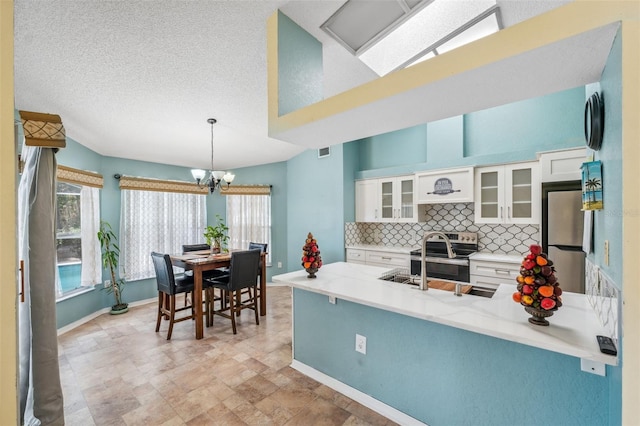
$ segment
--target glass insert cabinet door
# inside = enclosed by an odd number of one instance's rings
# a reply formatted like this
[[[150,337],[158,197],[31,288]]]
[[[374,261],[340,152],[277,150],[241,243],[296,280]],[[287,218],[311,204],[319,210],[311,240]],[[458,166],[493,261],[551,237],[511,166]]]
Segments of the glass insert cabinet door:
[[[531,218],[533,214],[532,199],[532,188],[533,184],[532,179],[532,168],[524,168],[522,169],[515,169],[511,170],[511,205],[507,207],[511,211],[508,211],[508,218],[521,219]]]
[[[475,172],[475,223],[529,223],[534,224],[538,223],[540,203],[540,187],[538,165],[536,161],[516,164],[478,168]]]
[[[409,179],[400,179],[400,205],[399,214],[401,219],[412,219],[414,216],[414,179],[413,178]]]
[[[413,221],[415,217],[414,194],[414,176],[400,176],[380,179],[378,185],[380,220],[386,222],[406,222]]]
[[[496,166],[476,169],[475,176],[475,223],[503,223],[505,219],[504,166]]]
[[[481,205],[480,203],[481,215],[484,218],[492,218],[496,219],[499,218],[499,213],[501,206],[501,198],[499,192],[501,189],[498,184],[499,174],[498,170],[489,172],[481,173]]]
[[[394,218],[394,211],[393,200],[394,196],[393,185],[393,181],[381,181],[380,185],[381,189],[380,195],[381,203],[381,215],[382,219],[387,219],[389,220]]]

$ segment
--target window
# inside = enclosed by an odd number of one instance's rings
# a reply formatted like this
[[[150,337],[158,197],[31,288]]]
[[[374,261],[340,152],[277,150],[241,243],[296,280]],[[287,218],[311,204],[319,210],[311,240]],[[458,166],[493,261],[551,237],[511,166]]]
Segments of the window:
[[[152,251],[163,253],[180,253],[182,244],[193,244],[203,242],[203,235],[206,224],[206,195],[200,195],[189,193],[167,192],[123,189],[121,193],[122,201],[120,236],[121,266],[124,270],[120,271],[126,280],[136,280],[154,277],[155,273],[150,255]],[[124,179],[120,183],[122,189]]]
[[[250,242],[263,243],[268,243],[267,265],[271,266],[271,202],[270,195],[227,195],[227,225],[229,228],[229,246],[236,248],[247,248]]]
[[[57,205],[56,228],[58,278],[58,296],[72,292],[84,286],[93,286],[101,281],[100,252],[96,234],[99,221],[99,188],[74,184],[66,182],[57,182]]]

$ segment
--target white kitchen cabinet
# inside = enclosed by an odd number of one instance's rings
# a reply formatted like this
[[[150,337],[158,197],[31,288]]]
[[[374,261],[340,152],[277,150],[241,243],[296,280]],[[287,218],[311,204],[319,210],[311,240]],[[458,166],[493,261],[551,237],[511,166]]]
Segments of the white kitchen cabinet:
[[[473,285],[491,288],[496,288],[501,284],[511,284],[516,285],[516,278],[519,274],[520,266],[520,260],[514,262],[485,260],[477,260],[472,257],[470,260],[470,283]]]
[[[538,224],[540,213],[540,189],[539,166],[538,162],[521,163],[479,168],[475,169],[475,223]]]
[[[356,194],[356,222],[415,222],[417,219],[416,208],[414,202],[414,175],[406,176],[361,180],[356,182],[355,190]]]
[[[366,264],[370,265],[388,267],[400,267],[410,269],[410,255],[401,253],[381,251],[366,251]]]
[[[543,152],[539,154],[539,159],[541,171],[541,182],[555,182],[581,180],[581,166],[587,159],[586,147],[581,147],[572,149],[552,151],[548,152]]]
[[[346,251],[346,261],[352,263],[365,264],[366,262],[366,251],[362,249],[347,248]]]
[[[410,269],[410,252],[413,248],[388,247],[371,245],[372,246],[346,247],[346,262],[351,263],[364,264],[369,265],[386,267],[390,269],[399,268],[403,268]]]
[[[449,203],[474,202],[474,170],[472,166],[465,168],[440,170],[416,173],[416,204],[436,204]]]
[[[406,176],[386,178],[382,178],[378,180],[380,215],[381,222],[416,222],[416,209],[414,203],[414,175]]]
[[[375,179],[355,181],[355,218],[356,222],[374,222],[378,221],[378,180]]]

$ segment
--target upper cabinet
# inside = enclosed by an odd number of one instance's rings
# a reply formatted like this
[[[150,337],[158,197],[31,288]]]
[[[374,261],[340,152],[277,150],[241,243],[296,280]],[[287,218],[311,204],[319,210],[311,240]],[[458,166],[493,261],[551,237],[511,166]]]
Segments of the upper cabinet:
[[[497,166],[477,168],[475,172],[475,223],[502,223],[525,224],[538,224],[540,207],[540,182],[538,161]]]
[[[587,159],[587,154],[585,146],[573,149],[544,152],[539,154],[539,158],[541,170],[541,182],[553,182],[581,180],[581,166]]]
[[[472,166],[467,168],[449,169],[416,173],[416,180],[417,185],[416,204],[434,204],[449,203],[474,202],[474,172]]]
[[[359,180],[355,182],[355,218],[356,222],[375,222],[379,221],[378,192],[378,179]]]
[[[356,202],[355,209],[357,222],[415,222],[417,217],[414,202],[414,175],[375,179],[369,179],[357,181],[355,186],[356,198]]]

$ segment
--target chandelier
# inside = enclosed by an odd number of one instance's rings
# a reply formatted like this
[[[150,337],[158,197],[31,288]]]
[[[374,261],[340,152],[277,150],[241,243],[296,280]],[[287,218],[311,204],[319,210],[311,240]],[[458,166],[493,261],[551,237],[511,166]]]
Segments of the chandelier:
[[[213,161],[213,125],[218,121],[214,118],[210,118],[206,120],[211,126],[211,166],[209,178],[205,180],[206,171],[201,169],[192,169],[191,172],[199,188],[204,188],[208,187],[212,194],[215,190],[215,189],[221,186],[221,181],[224,181],[229,186],[235,177],[235,175],[224,171],[214,170]]]

